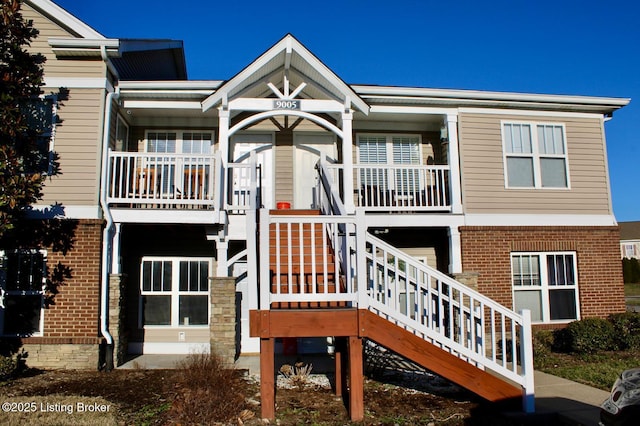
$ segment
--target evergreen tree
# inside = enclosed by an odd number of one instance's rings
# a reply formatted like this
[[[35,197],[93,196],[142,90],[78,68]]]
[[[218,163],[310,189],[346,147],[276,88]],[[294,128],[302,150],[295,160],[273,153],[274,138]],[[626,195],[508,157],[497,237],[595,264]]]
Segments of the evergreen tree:
[[[47,120],[46,111],[41,108],[39,97],[42,93],[44,55],[30,53],[27,49],[38,34],[31,21],[24,21],[21,12],[21,2],[17,0],[1,0],[0,13],[0,239],[17,224],[24,215],[29,206],[42,198],[42,187],[47,176],[57,173],[57,167],[49,167],[50,156],[48,146],[43,149],[41,135],[42,125],[36,124]],[[43,171],[43,165],[47,166]]]

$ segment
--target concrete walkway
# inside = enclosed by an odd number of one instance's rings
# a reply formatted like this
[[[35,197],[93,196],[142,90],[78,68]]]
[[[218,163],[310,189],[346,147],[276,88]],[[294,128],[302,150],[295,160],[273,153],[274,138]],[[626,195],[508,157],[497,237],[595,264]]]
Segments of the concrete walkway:
[[[599,421],[600,404],[608,397],[609,393],[595,388],[548,374],[537,371],[535,373],[536,417],[547,415],[557,415],[560,423],[566,425],[597,426]],[[184,359],[187,355],[142,355],[131,360],[117,368],[124,369],[170,369],[175,368],[177,363]],[[241,356],[236,363],[236,368],[248,370],[250,374],[259,374],[259,356]],[[327,357],[314,357],[313,364],[313,373],[320,374],[324,372],[333,371],[333,361]],[[278,365],[295,362],[294,356],[290,361],[283,356],[279,356]]]
[[[537,414],[556,413],[564,421],[569,424],[588,426],[598,426],[599,420],[600,404],[609,397],[609,392],[598,389],[545,373],[536,371],[534,376],[536,400],[536,410]]]

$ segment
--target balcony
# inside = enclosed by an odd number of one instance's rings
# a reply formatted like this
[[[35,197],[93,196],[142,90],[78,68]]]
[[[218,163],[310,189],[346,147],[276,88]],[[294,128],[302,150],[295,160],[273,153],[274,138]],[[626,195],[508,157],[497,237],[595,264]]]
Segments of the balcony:
[[[450,181],[450,167],[446,165],[400,165],[378,164],[353,164],[354,186],[354,202],[356,207],[364,207],[366,211],[375,212],[452,212]],[[333,171],[332,175],[335,182],[343,166],[338,164],[328,165],[328,169]]]
[[[114,207],[179,209],[217,209],[221,208],[219,189],[215,186],[222,181],[219,154],[182,154],[117,152],[109,151],[109,182],[107,202]]]

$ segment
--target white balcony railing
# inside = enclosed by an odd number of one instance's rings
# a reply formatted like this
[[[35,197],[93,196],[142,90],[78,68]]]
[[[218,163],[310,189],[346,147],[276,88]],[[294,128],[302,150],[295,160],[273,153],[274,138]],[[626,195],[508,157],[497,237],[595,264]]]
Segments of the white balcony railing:
[[[446,165],[404,165],[382,164],[354,164],[353,168],[355,196],[355,205],[369,211],[451,211],[451,200],[449,184],[450,178],[450,167]],[[343,165],[332,164],[327,166],[335,179]]]
[[[182,206],[186,205],[203,206],[216,208],[220,207],[219,197],[220,191],[218,187],[223,181],[220,174],[221,170],[219,154],[181,154],[121,152],[109,151],[109,175],[108,202],[114,204],[138,204],[151,205],[156,204],[165,206],[178,205]]]

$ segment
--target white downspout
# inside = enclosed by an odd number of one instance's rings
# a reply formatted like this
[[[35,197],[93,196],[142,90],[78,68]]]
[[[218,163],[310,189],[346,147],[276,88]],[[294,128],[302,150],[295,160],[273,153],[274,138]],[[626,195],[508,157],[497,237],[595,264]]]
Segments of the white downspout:
[[[117,91],[108,93],[106,99],[106,104],[103,127],[102,150],[102,158],[100,182],[100,203],[106,223],[103,233],[101,275],[101,283],[100,328],[102,336],[105,338],[107,345],[113,345],[113,338],[108,330],[108,317],[109,275],[109,258],[110,236],[113,225],[113,219],[107,201],[108,154],[109,146],[110,127],[112,111],[112,102],[119,97],[119,89],[115,89]]]

